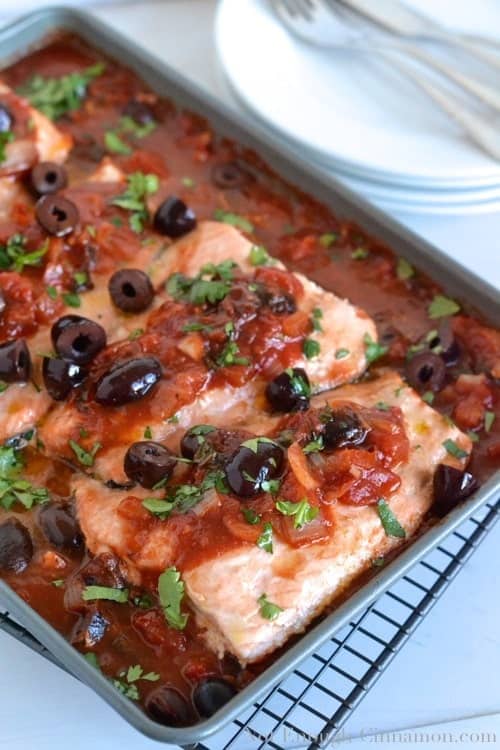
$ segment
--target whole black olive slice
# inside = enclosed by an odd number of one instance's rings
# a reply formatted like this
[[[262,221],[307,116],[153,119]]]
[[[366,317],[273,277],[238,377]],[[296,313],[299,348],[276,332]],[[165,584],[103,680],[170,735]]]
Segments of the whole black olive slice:
[[[185,726],[191,723],[193,718],[188,702],[180,692],[175,688],[164,685],[152,691],[148,696],[145,703],[145,707],[146,711],[151,718],[161,724],[168,726],[178,727]]]
[[[201,718],[209,718],[231,700],[236,694],[236,690],[230,683],[223,679],[219,678],[206,678],[195,686],[192,697],[194,705]]]
[[[479,487],[479,483],[474,476],[470,473],[445,464],[439,464],[436,469],[434,476],[433,484],[434,500],[433,509],[438,516],[443,517],[461,502],[471,495]]]
[[[50,234],[54,236],[61,237],[65,236],[73,232],[77,226],[79,221],[79,211],[76,205],[71,201],[57,194],[49,194],[41,197],[37,202],[35,208],[35,215],[40,225]]]
[[[289,315],[295,313],[297,309],[296,301],[293,296],[285,292],[273,293],[264,288],[259,288],[257,293],[263,304],[267,306],[276,315]]]
[[[87,371],[79,365],[54,357],[44,357],[42,365],[42,373],[45,386],[51,398],[57,401],[61,401],[65,400],[73,389],[80,386],[84,382]]]
[[[150,305],[154,296],[154,291],[153,286],[147,274],[140,270],[136,269],[121,269],[114,273],[109,281],[108,287],[111,298],[114,304],[121,310],[127,312],[141,312],[147,309]]]
[[[0,569],[17,573],[24,571],[29,564],[33,556],[33,545],[30,533],[26,527],[16,519],[10,518],[0,525]]]
[[[160,233],[173,238],[177,238],[182,236],[194,229],[196,225],[196,217],[193,211],[181,200],[175,196],[171,196],[164,201],[158,208],[154,216],[154,228]]]
[[[14,123],[14,118],[9,108],[4,104],[0,102],[0,132],[6,132],[12,130]]]
[[[432,336],[427,338],[427,344],[431,351],[441,357],[449,365],[456,363],[460,355],[460,347],[453,333],[450,320],[444,318],[440,323],[437,332]]]
[[[266,391],[266,396],[271,406],[275,411],[288,412],[298,411],[307,409],[310,403],[309,399],[311,392],[311,387],[307,374],[303,368],[288,368],[267,384]]]
[[[78,522],[73,509],[71,505],[64,503],[49,502],[41,506],[38,515],[38,523],[43,533],[49,542],[57,548],[71,551],[78,550],[83,546],[83,536]]]
[[[155,357],[140,357],[142,358],[131,359],[117,365],[100,377],[96,385],[95,398],[96,402],[105,406],[118,406],[137,401],[149,394],[160,379],[162,374],[162,368],[160,362]]]
[[[24,339],[17,340],[8,342],[4,344],[0,345],[0,380],[9,383],[28,381],[31,373],[31,356],[27,345]]]
[[[63,316],[56,321],[52,326],[51,331],[51,338],[53,346],[56,347],[56,343],[60,335],[68,326],[88,320],[81,316],[70,314]]]
[[[73,321],[59,329],[59,334],[55,337],[54,345],[57,352],[63,359],[80,365],[89,363],[106,345],[106,333],[103,327],[96,322],[86,318],[81,318],[77,321]]]
[[[212,180],[216,186],[222,189],[233,189],[242,187],[248,180],[248,175],[235,161],[215,165],[211,172]]]
[[[252,497],[264,491],[266,482],[280,478],[284,470],[285,454],[282,447],[267,438],[253,438],[241,444],[227,460],[224,467],[226,478],[231,491],[240,497]]]
[[[67,173],[64,167],[56,163],[47,161],[48,162],[41,162],[34,166],[31,172],[31,184],[35,192],[40,196],[54,193],[66,187],[68,181],[67,177]]]
[[[202,425],[196,425],[188,430],[186,432],[182,438],[180,444],[181,455],[186,459],[193,460],[200,449],[202,445],[206,444],[206,435],[215,432],[216,428],[210,425],[200,424]]]
[[[144,488],[151,489],[161,481],[170,477],[176,465],[176,457],[170,450],[161,444],[153,441],[140,441],[132,444],[129,448],[125,456],[124,463],[124,471],[128,478],[138,483]]]
[[[123,115],[131,118],[137,123],[141,125],[146,125],[155,122],[155,116],[151,107],[147,104],[136,99],[131,99],[122,110]]]
[[[363,424],[357,414],[350,409],[339,409],[333,411],[323,428],[323,442],[326,450],[331,450],[351,446],[356,446],[362,444],[368,435],[368,428]]]
[[[413,356],[405,365],[405,375],[407,380],[411,386],[420,391],[424,390],[436,392],[440,390],[444,384],[446,376],[446,367],[441,357],[429,351],[424,351]]]

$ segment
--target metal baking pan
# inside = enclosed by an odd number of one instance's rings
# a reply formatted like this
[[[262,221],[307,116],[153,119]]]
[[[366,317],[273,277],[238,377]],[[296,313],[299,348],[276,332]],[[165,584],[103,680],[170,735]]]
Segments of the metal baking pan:
[[[442,285],[446,291],[481,312],[492,325],[500,326],[500,294],[492,287],[336,182],[313,167],[288,146],[256,124],[240,117],[143,49],[86,13],[65,8],[52,7],[26,15],[0,30],[0,67],[8,65],[42,43],[45,37],[57,30],[68,30],[76,33],[97,49],[129,66],[158,93],[207,118],[216,131],[252,148],[274,168],[278,174],[327,205],[341,218],[354,220],[369,233],[377,237]],[[420,537],[385,568],[302,637],[248,686],[212,717],[188,728],[168,728],[149,719],[138,706],[123,696],[60,635],[4,583],[0,581],[0,601],[52,654],[56,661],[95,691],[139,731],[156,740],[185,746],[196,743],[218,731],[257,701],[266,692],[385,591],[483,504],[500,497],[500,470],[477,493]]]

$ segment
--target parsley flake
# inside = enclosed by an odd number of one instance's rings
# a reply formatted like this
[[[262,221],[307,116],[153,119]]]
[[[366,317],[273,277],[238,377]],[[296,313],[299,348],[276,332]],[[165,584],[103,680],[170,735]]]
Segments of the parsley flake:
[[[274,603],[270,602],[267,597],[266,593],[264,593],[257,599],[260,609],[260,613],[263,618],[272,621],[278,618],[283,609]]]
[[[457,445],[455,441],[451,439],[446,439],[442,444],[448,453],[458,459],[463,459],[468,457],[468,453]]]
[[[398,538],[406,538],[406,531],[401,525],[385,500],[382,497],[377,503],[377,509],[382,525],[387,536]]]
[[[294,517],[294,528],[299,529],[311,522],[319,515],[319,509],[308,502],[307,498],[303,498],[300,502],[295,503],[290,501],[282,500],[276,502],[276,509],[284,515]]]
[[[33,76],[30,81],[19,89],[20,93],[28,98],[32,106],[40,111],[51,120],[56,120],[63,115],[73,111],[79,109],[86,95],[88,84],[104,72],[105,66],[101,61],[80,72],[76,72],[58,77],[43,77],[39,75]]]
[[[254,232],[254,226],[248,219],[235,213],[229,212],[218,208],[214,213],[214,218],[218,221],[222,222],[240,229],[245,232],[250,233]]]
[[[265,247],[255,245],[250,248],[249,259],[251,266],[263,266],[268,265],[272,262],[268,252]]]
[[[428,316],[432,319],[436,319],[453,315],[460,311],[460,305],[452,299],[446,297],[442,295],[436,295],[433,299],[428,308]]]
[[[495,413],[491,411],[487,411],[485,412],[484,423],[484,428],[486,432],[490,432],[496,417]]]
[[[140,172],[131,173],[127,178],[127,188],[125,192],[112,200],[112,204],[130,212],[129,224],[133,231],[139,233],[143,231],[145,223],[149,218],[149,213],[146,202],[149,195],[155,194],[159,187],[159,180],[156,174],[147,174]]]
[[[129,155],[132,153],[132,149],[122,140],[116,131],[112,130],[106,132],[104,136],[104,140],[105,146],[108,152],[115,154],[122,155]]]
[[[38,266],[41,260],[47,252],[49,248],[49,244],[48,240],[39,248],[33,251],[26,252],[26,239],[21,234],[17,233],[10,237],[5,245],[0,245],[0,270],[12,270],[21,273],[26,266]]]
[[[20,473],[23,467],[23,461],[20,453],[11,446],[0,446],[0,506],[6,510],[10,510],[13,505],[17,502],[29,511],[34,505],[43,504],[49,500],[49,494],[47,488],[36,488],[28,481],[20,478]]]
[[[106,600],[113,601],[117,603],[126,603],[128,600],[128,589],[121,589],[96,585],[89,585],[84,588],[82,594],[82,599],[85,601]]]
[[[401,280],[407,280],[413,277],[415,273],[413,266],[404,258],[399,258],[397,263],[396,270],[397,277]]]
[[[273,528],[271,522],[266,522],[264,525],[263,530],[256,543],[258,547],[270,554],[274,553],[273,552]]]
[[[244,518],[246,522],[250,525],[254,525],[258,524],[261,520],[261,516],[254,511],[253,509],[249,508],[242,508],[241,511]]]
[[[362,260],[366,259],[369,255],[369,251],[366,249],[362,247],[357,247],[351,254],[351,258],[354,260]]]
[[[328,232],[323,234],[319,237],[319,242],[323,247],[328,248],[338,239],[338,235],[332,232]]]
[[[186,626],[189,615],[181,612],[181,607],[185,592],[185,585],[181,578],[180,572],[174,567],[169,567],[159,576],[158,585],[158,594],[165,618],[170,626],[178,630],[183,630]]]
[[[341,360],[347,358],[350,354],[350,350],[349,350],[345,348],[340,348],[336,350],[335,355],[335,359],[337,360]]]
[[[78,443],[73,440],[69,440],[69,445],[76,457],[80,464],[87,467],[92,467],[94,463],[95,456],[101,447],[101,444],[98,442],[95,443],[90,452],[81,447]]]
[[[386,354],[389,348],[380,344],[372,339],[369,333],[366,333],[363,339],[365,347],[365,353],[366,359],[368,364],[370,364]]]
[[[71,292],[69,292],[62,295],[62,299],[67,306],[75,308],[79,308],[81,306],[81,302],[80,298],[78,294]]]
[[[0,164],[4,163],[7,157],[6,150],[6,146],[13,141],[15,136],[13,132],[9,130],[5,131],[0,131]]]
[[[428,404],[431,405],[435,399],[435,394],[431,391],[425,391],[422,396],[422,400]]]
[[[315,307],[312,312],[312,317],[311,321],[314,332],[322,332],[323,330],[321,320],[323,317],[323,312],[321,308]]]
[[[319,355],[321,348],[319,342],[315,340],[310,338],[306,338],[303,343],[303,352],[307,359],[311,359]]]

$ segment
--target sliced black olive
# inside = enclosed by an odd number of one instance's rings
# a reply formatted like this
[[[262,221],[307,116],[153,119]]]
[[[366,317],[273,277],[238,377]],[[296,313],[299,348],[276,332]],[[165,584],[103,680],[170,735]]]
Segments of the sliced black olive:
[[[30,533],[26,527],[16,519],[10,518],[0,525],[0,569],[17,573],[24,571],[29,564],[33,556],[33,545]]]
[[[273,410],[284,412],[290,412],[304,410],[309,407],[311,390],[310,383],[307,374],[303,368],[291,368],[284,371],[273,380],[269,382],[266,388],[266,396]]]
[[[68,362],[60,358],[52,357],[44,357],[42,365],[42,373],[45,386],[51,398],[57,401],[61,401],[65,400],[73,389],[80,386],[84,382],[87,372],[85,368],[72,362]]]
[[[155,357],[142,357],[133,359],[117,365],[100,377],[96,385],[95,398],[96,402],[105,406],[119,406],[142,399],[152,391],[162,375],[161,363]]]
[[[31,356],[27,345],[24,339],[17,340],[8,342],[4,344],[0,345],[0,380],[9,383],[28,381],[31,373]]]
[[[281,446],[267,438],[254,438],[243,442],[227,460],[224,468],[227,481],[232,492],[241,497],[251,497],[265,491],[265,483],[269,481],[279,479],[283,473],[285,460],[285,454]]]
[[[151,489],[161,481],[170,477],[176,465],[176,457],[170,450],[161,444],[153,441],[140,441],[132,444],[129,448],[125,456],[124,463],[124,471],[128,478],[139,483],[143,488]]]
[[[70,314],[63,316],[56,321],[52,326],[51,331],[51,338],[53,346],[56,347],[56,343],[61,333],[69,326],[87,320],[87,319],[81,316]]]
[[[38,515],[38,523],[43,533],[49,542],[57,548],[70,551],[79,550],[83,544],[83,536],[77,519],[71,505],[64,503],[49,502],[41,506]]]
[[[47,161],[48,162],[41,162],[34,166],[31,172],[31,184],[35,192],[40,196],[55,193],[67,186],[68,179],[66,171],[64,167],[56,163]]]
[[[295,313],[297,309],[296,301],[293,296],[285,292],[273,293],[264,288],[257,289],[257,293],[263,304],[267,306],[276,315],[289,315]]]
[[[157,231],[172,238],[177,238],[182,236],[194,229],[196,225],[196,217],[193,211],[181,200],[174,196],[170,196],[158,208],[154,216],[154,226]]]
[[[79,211],[76,205],[71,201],[57,194],[49,194],[41,197],[37,202],[35,208],[35,215],[40,225],[50,234],[54,236],[61,237],[65,236],[73,232],[77,226],[79,221]]]
[[[80,365],[89,363],[106,346],[106,333],[103,327],[96,322],[86,318],[75,316],[79,318],[65,323],[63,318],[56,322],[51,330],[55,349],[63,359]],[[65,316],[66,319],[74,316]]]
[[[192,723],[193,717],[188,702],[180,692],[175,688],[165,685],[163,685],[150,693],[145,702],[145,707],[146,711],[150,717],[159,723],[168,726],[178,727],[185,726]]]
[[[216,186],[222,189],[233,189],[242,187],[248,180],[248,175],[235,161],[215,165],[211,172],[212,180]]]
[[[131,99],[127,104],[122,111],[123,115],[131,118],[137,123],[141,125],[146,125],[155,122],[155,116],[151,107],[147,104],[136,99]]]
[[[195,686],[192,697],[194,705],[201,718],[208,718],[214,714],[231,700],[236,694],[236,690],[230,683],[223,679],[219,678],[206,678]]]
[[[453,333],[450,321],[449,319],[443,319],[440,323],[437,332],[432,336],[427,338],[427,345],[432,352],[438,355],[449,365],[456,363],[460,356],[460,347]]]
[[[368,428],[363,424],[358,416],[350,409],[339,409],[333,411],[323,428],[323,442],[326,450],[330,450],[362,444],[368,435]]]
[[[216,428],[210,425],[201,424],[193,427],[188,430],[181,439],[180,446],[181,453],[184,458],[191,460],[193,460],[200,449],[202,445],[206,444],[206,435],[215,432]]]
[[[12,130],[14,122],[14,118],[9,108],[4,104],[0,102],[0,132],[6,132]]]
[[[436,392],[440,390],[444,384],[446,375],[446,367],[441,357],[431,352],[425,351],[414,355],[405,365],[405,375],[407,380],[411,386],[420,391],[424,390]]]
[[[136,269],[121,269],[113,274],[109,282],[108,287],[111,298],[116,307],[125,312],[133,312],[137,313],[146,310],[150,305],[154,296],[154,291],[153,286],[147,274],[140,270]]]
[[[479,483],[471,473],[443,464],[439,464],[436,469],[433,482],[434,498],[433,509],[438,516],[443,517],[461,502],[471,495],[479,487]]]
[[[7,303],[6,302],[5,297],[2,290],[0,288],[0,315],[4,312]]]

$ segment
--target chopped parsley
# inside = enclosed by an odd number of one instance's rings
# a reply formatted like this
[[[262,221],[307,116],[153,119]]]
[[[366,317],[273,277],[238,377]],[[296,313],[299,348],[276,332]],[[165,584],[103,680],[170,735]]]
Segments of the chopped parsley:
[[[136,701],[140,700],[140,695],[138,687],[136,684],[138,680],[143,680],[151,682],[155,682],[160,679],[160,675],[154,672],[144,673],[143,668],[139,665],[129,666],[127,671],[123,670],[118,674],[118,678],[112,679],[111,681],[115,688],[126,697],[132,700]]]
[[[194,321],[194,322],[183,324],[182,331],[187,333],[192,332],[198,332],[205,331],[205,332],[213,330],[213,326],[206,324]]]
[[[137,339],[144,334],[144,329],[142,328],[137,328],[133,330],[129,333],[128,339],[129,341],[133,341]]]
[[[75,272],[73,276],[74,280],[78,287],[80,287],[85,286],[88,282],[88,276],[86,272]]]
[[[4,381],[1,381],[0,379],[0,394],[5,392],[8,389],[9,385],[9,384]]]
[[[65,579],[56,579],[51,582],[51,583],[54,587],[59,588],[63,587],[65,583]]]
[[[486,432],[490,432],[496,417],[495,413],[491,411],[487,411],[485,412],[484,423],[484,428]]]
[[[318,516],[319,510],[317,507],[311,505],[305,497],[299,502],[295,503],[290,501],[282,500],[276,502],[276,509],[281,513],[286,516],[294,517],[294,528],[299,529],[311,522]]]
[[[399,258],[397,263],[396,270],[397,277],[401,280],[407,280],[413,277],[415,273],[413,266],[404,258]]]
[[[242,514],[246,522],[251,525],[257,525],[261,520],[261,516],[254,511],[253,509],[249,508],[242,508]]]
[[[324,444],[323,435],[318,435],[320,436],[314,437],[302,448],[304,454],[308,454],[322,451],[324,448]]]
[[[380,568],[384,566],[386,562],[385,558],[383,557],[378,557],[373,559],[372,559],[371,563],[373,568]]]
[[[153,194],[158,190],[159,182],[157,175],[153,174],[147,174],[140,172],[136,172],[128,175],[127,180],[128,185],[126,191],[112,200],[112,204],[130,212],[129,224],[132,230],[138,233],[142,231],[146,222],[149,218],[149,213],[146,202],[149,195]]]
[[[247,448],[253,452],[253,453],[257,454],[259,449],[259,445],[262,443],[275,444],[274,441],[269,438],[265,437],[257,437],[255,438],[251,438],[243,442],[242,446]]]
[[[221,353],[216,360],[216,364],[220,367],[226,367],[234,365],[248,366],[250,363],[250,358],[239,356],[239,348],[236,342],[230,340],[226,344]]]
[[[168,280],[166,284],[166,291],[175,299],[184,301],[196,305],[215,304],[225,298],[231,288],[231,283],[233,276],[233,270],[236,265],[232,260],[226,260],[217,265],[209,264],[203,266],[199,274],[195,277],[187,277],[180,273],[174,273]]]
[[[105,66],[101,61],[81,71],[68,74],[61,77],[43,77],[39,75],[33,76],[30,81],[19,89],[20,93],[28,98],[32,106],[40,111],[51,120],[56,120],[63,115],[73,111],[79,109],[86,95],[88,84],[103,73]]]
[[[190,177],[183,177],[181,181],[183,186],[187,188],[194,188],[196,184],[194,179]]]
[[[279,492],[281,485],[281,479],[272,479],[270,480],[262,480],[260,484],[262,490],[267,493],[275,495]]]
[[[321,348],[319,342],[315,340],[310,338],[306,338],[303,343],[303,352],[307,359],[311,359],[319,355]]]
[[[273,528],[271,522],[266,522],[264,525],[263,530],[256,543],[258,547],[271,554],[273,553]]]
[[[422,400],[428,404],[431,405],[435,399],[435,394],[431,391],[426,391],[422,396]]]
[[[144,431],[144,437],[145,439],[150,440],[153,438],[153,434],[150,426],[146,426],[146,427]]]
[[[272,621],[278,618],[279,614],[284,611],[283,609],[274,603],[270,602],[267,597],[266,593],[264,593],[257,599],[260,609],[260,613],[263,618]]]
[[[376,341],[372,339],[369,333],[366,333],[363,340],[365,347],[365,353],[366,359],[368,364],[370,364],[386,354],[388,350],[388,347],[382,345]]]
[[[328,232],[323,234],[319,237],[319,242],[323,247],[328,248],[338,239],[338,235],[332,232]]]
[[[250,233],[254,232],[254,226],[248,219],[235,213],[229,212],[218,208],[214,213],[214,218],[218,221],[222,222],[240,229],[245,232]]]
[[[287,368],[285,371],[288,376],[290,380],[290,384],[292,388],[294,393],[301,396],[308,397],[311,395],[311,387],[308,381],[302,376],[291,368]]]
[[[351,258],[354,260],[362,260],[366,259],[369,255],[369,251],[365,248],[361,247],[357,247],[351,254]]]
[[[442,317],[452,316],[453,315],[460,311],[460,305],[452,299],[449,298],[442,295],[436,295],[433,299],[428,308],[428,316],[432,319],[438,319]]]
[[[448,453],[458,459],[463,459],[468,457],[468,453],[457,445],[455,441],[451,439],[446,439],[442,444]]]
[[[144,138],[151,134],[156,128],[156,123],[152,120],[143,124],[136,122],[132,117],[124,115],[120,118],[117,130],[120,132],[129,134],[134,137],[140,139]]]
[[[104,140],[105,146],[108,152],[115,154],[122,155],[130,155],[132,151],[131,147],[123,141],[116,131],[112,130],[106,132],[104,136]]]
[[[95,457],[102,445],[98,442],[95,443],[90,452],[81,447],[78,443],[73,440],[69,440],[69,445],[76,457],[80,464],[87,467],[93,467]]]
[[[379,409],[378,410],[386,412],[390,410],[390,405],[384,401],[380,401],[375,404],[375,408]]]
[[[322,332],[323,330],[321,320],[323,317],[323,312],[321,308],[315,307],[312,312],[312,316],[311,321],[314,332]]]
[[[174,567],[169,567],[159,576],[158,585],[158,592],[160,601],[166,621],[173,629],[182,630],[186,627],[189,615],[182,612],[181,607],[185,592],[185,585],[181,578],[180,572]]]
[[[161,520],[165,520],[174,512],[182,514],[187,512],[197,505],[203,498],[204,494],[210,489],[214,489],[221,494],[227,493],[227,488],[221,471],[213,471],[207,473],[201,483],[196,485],[190,484],[182,484],[170,489],[164,498],[160,498],[150,497],[143,500],[142,505],[154,515],[158,516]],[[160,485],[156,485],[153,489],[158,489]]]
[[[57,299],[58,293],[57,288],[53,286],[50,285],[46,287],[46,292],[49,297],[53,300]]]
[[[11,446],[0,446],[0,506],[6,510],[10,510],[17,501],[29,511],[34,505],[46,503],[49,499],[49,494],[47,488],[35,488],[30,482],[19,477],[21,471],[23,467],[23,462],[20,453]]]
[[[26,266],[38,266],[40,261],[47,252],[49,248],[49,244],[48,240],[39,248],[33,251],[26,252],[26,240],[21,234],[17,233],[10,237],[5,245],[0,245],[0,270],[12,270],[21,273]]]
[[[62,299],[67,306],[75,308],[79,308],[81,306],[81,302],[80,298],[78,294],[71,292],[69,292],[62,295]]]
[[[250,248],[249,259],[251,266],[262,266],[271,264],[272,260],[270,257],[268,252],[264,246],[259,245],[255,245]]]
[[[7,156],[6,152],[6,148],[7,144],[8,144],[14,140],[14,133],[9,130],[5,131],[0,131],[0,164],[4,164],[2,163],[5,162]]]
[[[106,600],[118,603],[126,603],[128,600],[128,589],[121,589],[96,585],[89,585],[84,588],[82,594],[82,599],[85,601]]]
[[[345,348],[340,348],[336,350],[335,355],[335,359],[339,360],[347,358],[350,354],[349,350]]]
[[[480,439],[478,434],[471,430],[468,430],[467,433],[468,436],[473,443],[479,442]]]
[[[382,525],[387,536],[398,538],[406,538],[406,531],[401,525],[385,500],[382,497],[377,503],[377,509]]]

